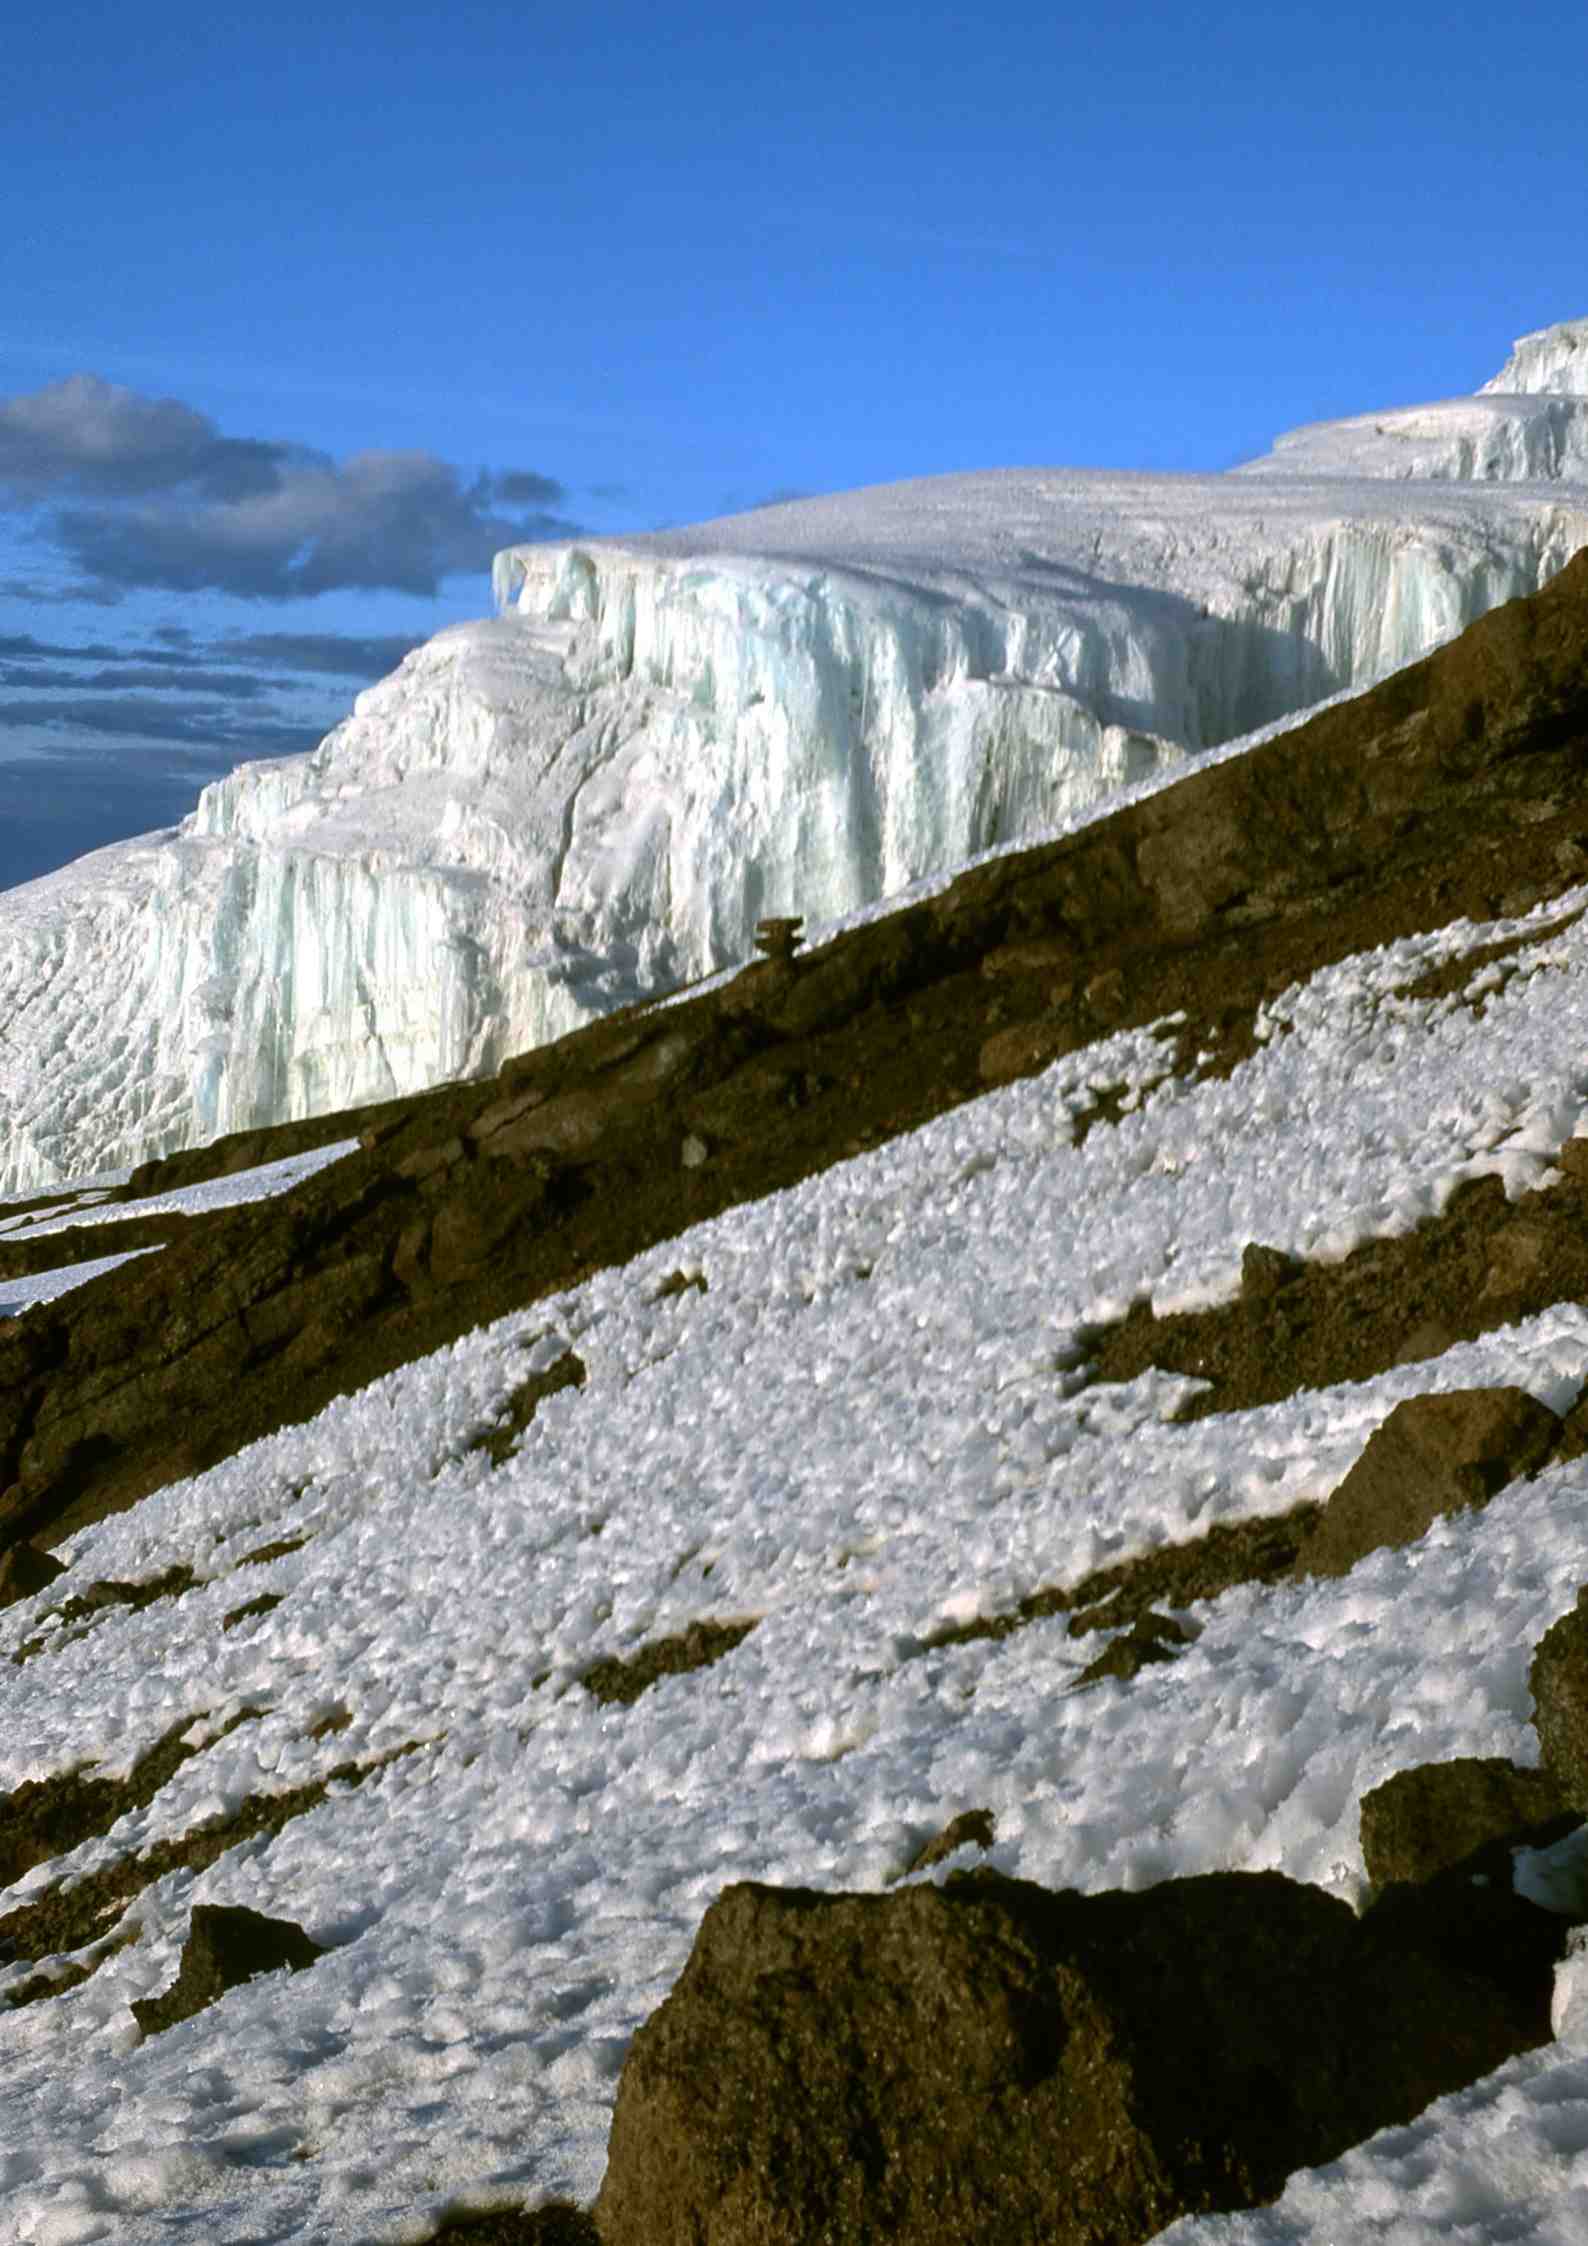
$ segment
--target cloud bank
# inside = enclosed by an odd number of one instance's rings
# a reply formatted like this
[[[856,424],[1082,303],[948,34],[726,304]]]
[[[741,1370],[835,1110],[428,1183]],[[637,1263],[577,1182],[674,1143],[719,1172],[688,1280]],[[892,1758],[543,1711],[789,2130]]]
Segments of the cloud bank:
[[[520,467],[469,476],[428,452],[370,449],[338,461],[309,447],[267,439],[224,436],[207,417],[174,398],[149,398],[91,373],[78,373],[29,394],[0,399],[0,504],[34,517],[35,529],[78,570],[89,596],[112,600],[129,591],[217,592],[255,599],[282,600],[342,590],[392,590],[433,597],[446,577],[487,570],[496,548],[516,540],[574,534],[579,527],[558,513],[567,495],[556,478]]]

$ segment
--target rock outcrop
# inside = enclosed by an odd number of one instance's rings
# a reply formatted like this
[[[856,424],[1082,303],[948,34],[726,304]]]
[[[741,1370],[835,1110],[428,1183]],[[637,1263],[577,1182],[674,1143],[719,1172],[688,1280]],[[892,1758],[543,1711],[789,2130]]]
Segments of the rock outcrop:
[[[1528,1676],[1534,1699],[1534,1725],[1538,1734],[1545,1767],[1570,1804],[1588,1816],[1588,1587],[1579,1591],[1576,1607],[1553,1624],[1537,1646]]]
[[[1562,1427],[1558,1416],[1520,1389],[1498,1388],[1427,1394],[1401,1402],[1371,1437],[1357,1463],[1330,1497],[1303,1548],[1296,1572],[1316,1576],[1342,1576],[1372,1550],[1414,1542],[1441,1516],[1482,1505],[1511,1480],[1537,1470],[1556,1447]]]
[[[1561,1819],[1571,1806],[1558,1781],[1547,1769],[1524,1768],[1497,1757],[1466,1757],[1402,1770],[1362,1797],[1360,1831],[1366,1873],[1375,1887],[1428,1881],[1497,1843],[1509,1846],[1534,1837],[1539,1829]]]
[[[197,2014],[230,1990],[260,1975],[281,1970],[303,1971],[325,1953],[296,1922],[267,1916],[245,1907],[195,1904],[176,1982],[158,1997],[135,2001],[131,2008],[144,2035],[158,2034]]]
[[[985,1872],[878,1896],[730,1886],[708,1910],[681,1981],[633,2041],[621,2080],[596,2220],[607,2246],[941,2246],[945,2240],[997,2239],[1001,2246],[1129,2246],[1185,2212],[1254,2205],[1275,2195],[1292,2168],[1321,2161],[1492,2068],[1529,2038],[1493,1982],[1376,1934],[1339,1902],[1273,1874],[1217,1874],[1127,1894],[1055,1893]],[[1540,2040],[1548,2034],[1548,1976],[1542,1983]]]

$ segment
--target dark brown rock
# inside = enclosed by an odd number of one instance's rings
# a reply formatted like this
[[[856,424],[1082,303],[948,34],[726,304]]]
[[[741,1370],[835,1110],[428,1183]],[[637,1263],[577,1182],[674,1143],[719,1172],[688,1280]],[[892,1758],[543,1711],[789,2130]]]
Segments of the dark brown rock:
[[[1242,1295],[1248,1299],[1260,1299],[1274,1295],[1300,1277],[1305,1267],[1301,1260],[1283,1251],[1258,1243],[1248,1243],[1243,1251],[1241,1274]]]
[[[1525,1294],[1552,1259],[1553,1248],[1552,1229],[1541,1217],[1517,1219],[1504,1227],[1492,1243],[1490,1261],[1483,1283],[1483,1297],[1500,1299]]]
[[[475,2214],[463,2213],[444,2219],[432,2239],[448,2242],[448,2246],[603,2246],[600,2236],[590,2215],[568,2201],[549,2202],[534,2210],[501,2210]]]
[[[1547,1845],[1575,1827],[1576,1818],[1570,1814],[1493,1842],[1423,1883],[1392,1883],[1377,1894],[1362,1921],[1365,1934],[1399,1950],[1421,1954],[1457,1973],[1471,1975],[1488,1983],[1507,2010],[1519,2050],[1548,2041],[1555,1969],[1565,1953],[1571,1922],[1517,1894],[1512,1885],[1511,1845]]]
[[[1077,1677],[1070,1689],[1077,1690],[1108,1679],[1131,1681],[1145,1667],[1173,1660],[1190,1640],[1190,1633],[1175,1619],[1150,1610],[1137,1616]]]
[[[269,1917],[244,1907],[195,1904],[192,1909],[189,1935],[184,1947],[177,1980],[159,1997],[135,2001],[131,2008],[145,2035],[158,2034],[217,2002],[225,1992],[263,1974],[285,1969],[301,1972],[325,1952],[295,1922]]]
[[[1078,1042],[1074,1028],[1062,1014],[1054,1014],[1038,1020],[1020,1023],[998,1032],[986,1040],[979,1051],[978,1068],[982,1083],[992,1087],[1033,1072]]]
[[[1297,1575],[1339,1576],[1376,1548],[1413,1543],[1441,1516],[1482,1506],[1510,1481],[1538,1470],[1559,1439],[1561,1423],[1556,1415],[1519,1388],[1499,1387],[1423,1395],[1401,1403],[1373,1434],[1355,1466],[1331,1495],[1297,1562]]]
[[[516,1447],[532,1421],[540,1404],[568,1387],[583,1387],[586,1379],[586,1366],[574,1351],[563,1351],[550,1365],[530,1375],[512,1389],[493,1423],[470,1440],[469,1448],[486,1452],[494,1466],[501,1466]]]
[[[1249,2206],[1274,2197],[1291,2169],[1320,2162],[1491,2069],[1519,2046],[1513,2011],[1489,1983],[1365,1933],[1345,1905],[1273,1874],[1222,1874],[1090,1898],[980,1873],[873,1897],[732,1886],[709,1909],[680,1982],[634,2038],[621,2078],[596,2223],[610,2246],[935,2246],[982,2239],[1013,2246],[1134,2246],[1183,2213]]]
[[[906,1876],[931,1868],[965,1847],[972,1846],[985,1851],[994,1847],[996,1836],[996,1820],[993,1812],[985,1809],[974,1809],[959,1813],[919,1850],[908,1866]]]
[[[1419,1320],[1395,1351],[1390,1361],[1395,1366],[1427,1361],[1442,1355],[1461,1338],[1447,1321],[1436,1316]]]
[[[1466,1757],[1402,1770],[1363,1796],[1360,1807],[1360,1829],[1366,1872],[1374,1886],[1426,1881],[1496,1840],[1513,1842],[1538,1825],[1560,1816],[1570,1806],[1556,1778],[1547,1769],[1523,1768],[1501,1758]]]
[[[1586,1584],[1578,1593],[1576,1606],[1554,1623],[1539,1642],[1530,1667],[1529,1681],[1534,1701],[1533,1721],[1546,1770],[1560,1787],[1567,1801],[1588,1815],[1588,1588]]]
[[[64,1572],[66,1568],[50,1554],[28,1543],[19,1543],[0,1555],[0,1609],[37,1594]]]

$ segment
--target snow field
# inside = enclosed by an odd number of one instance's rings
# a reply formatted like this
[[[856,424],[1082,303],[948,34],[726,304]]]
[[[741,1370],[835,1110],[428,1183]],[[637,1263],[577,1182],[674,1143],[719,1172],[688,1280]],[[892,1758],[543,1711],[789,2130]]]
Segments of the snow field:
[[[175,2240],[201,2210],[205,2241],[416,2239],[460,2193],[594,2196],[626,2042],[678,1976],[707,1903],[734,1878],[877,1889],[958,1810],[993,1808],[1000,1869],[1089,1891],[1222,1867],[1273,1868],[1360,1897],[1359,1798],[1398,1767],[1457,1753],[1536,1758],[1525,1673],[1533,1645],[1588,1573],[1578,1522],[1588,1463],[1554,1469],[1336,1582],[1236,1593],[1185,1614],[1199,1635],[1176,1663],[1071,1695],[1097,1640],[1070,1641],[1061,1616],[992,1642],[931,1649],[931,1634],[1144,1547],[1328,1494],[1397,1400],[1430,1388],[1513,1380],[1562,1411],[1588,1378],[1588,1316],[1572,1305],[1369,1382],[1183,1425],[1170,1416],[1193,1384],[1154,1374],[1112,1390],[1079,1386],[1080,1331],[1134,1299],[1211,1300],[1232,1287],[1246,1239],[1321,1255],[1411,1224],[1476,1169],[1525,1192],[1588,1109],[1588,935],[1553,925],[1583,894],[1519,921],[1452,929],[1334,967],[1270,1008],[1267,1043],[1226,1082],[1169,1079],[1167,1025],[1122,1034],[786,1193],[735,1212],[441,1351],[73,1540],[73,1575],[142,1579],[183,1560],[207,1581],[181,1599],[44,1630],[50,1648],[6,1675],[0,1782],[9,1787],[95,1755],[122,1773],[175,1722],[260,1712],[183,1767],[150,1806],[67,1860],[73,1877],[265,1792],[416,1740],[425,1744],[260,1844],[156,1884],[134,1906],[145,1933],[73,1994],[0,2018],[9,2148],[0,2152],[0,2238],[24,2246]],[[1588,2078],[1575,2051],[1554,2046],[1291,2189],[1275,2211],[1179,2227],[1183,2241],[1553,2240],[1588,2188]],[[263,1978],[170,2034],[141,2043],[126,2004],[170,1983],[193,1900],[241,1902],[298,1920],[334,1950],[306,1975]],[[761,1619],[726,1660],[607,1709],[576,1686],[589,1664],[705,1617]],[[1443,958],[1530,934],[1483,1013],[1394,994]],[[518,1382],[572,1348],[588,1380],[549,1399],[504,1467],[469,1448]],[[1073,1142],[1097,1086],[1123,1083],[1134,1106]],[[0,1615],[0,1651],[38,1634],[51,1594]],[[220,1616],[266,1589],[284,1604],[228,1633]],[[708,1292],[654,1299],[672,1269],[704,1275]],[[295,1534],[303,1549],[239,1571],[259,1544]],[[344,1709],[348,1727],[314,1742],[311,1725]],[[41,1866],[12,1902],[59,1876]]]

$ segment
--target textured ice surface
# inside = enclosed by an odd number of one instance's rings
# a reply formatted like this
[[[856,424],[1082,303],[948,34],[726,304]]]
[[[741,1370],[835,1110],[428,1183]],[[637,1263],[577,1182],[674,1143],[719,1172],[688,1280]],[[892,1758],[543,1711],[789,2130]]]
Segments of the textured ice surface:
[[[643,539],[507,549],[495,566],[499,616],[441,633],[359,701],[312,756],[248,766],[207,790],[182,828],[115,847],[0,897],[0,1191],[59,1180],[235,1129],[394,1094],[478,1070],[612,1007],[745,958],[761,914],[792,909],[821,924],[998,843],[1048,832],[1123,788],[1418,656],[1499,601],[1536,590],[1588,537],[1588,472],[1574,399],[1533,394],[1476,399],[1301,432],[1252,469],[1214,478],[1024,470],[945,477],[808,501]],[[1581,364],[1576,328],[1540,338],[1518,381],[1563,384]]]
[[[1504,369],[1482,388],[1482,392],[1541,393],[1588,396],[1588,318],[1558,323],[1518,339]]]
[[[1369,1381],[1195,1422],[1171,1416],[1190,1384],[1160,1375],[1089,1390],[1064,1371],[1078,1327],[1124,1302],[1230,1289],[1246,1239],[1323,1255],[1410,1225],[1474,1170],[1496,1171],[1516,1197],[1549,1178],[1561,1139],[1588,1129],[1588,922],[1555,929],[1560,902],[1521,921],[1454,927],[1330,967],[1271,1009],[1272,1036],[1226,1080],[1169,1080],[1162,1037],[1136,1029],[475,1334],[71,1541],[74,1575],[130,1581],[185,1562],[202,1581],[182,1598],[63,1624],[50,1592],[0,1616],[0,1787],[100,1755],[117,1772],[185,1716],[217,1743],[67,1868],[85,1872],[237,1804],[414,1739],[431,1743],[256,1846],[155,1883],[134,1907],[143,1934],[74,1992],[0,2017],[0,2239],[7,2246],[239,2246],[268,2237],[333,2246],[417,2238],[459,2196],[594,2195],[626,2043],[679,1973],[708,1902],[735,1878],[876,1890],[959,1810],[993,1808],[1003,1871],[1092,1891],[1224,1867],[1279,1870],[1360,1897],[1359,1800],[1399,1767],[1455,1754],[1531,1760],[1529,1652],[1583,1580],[1588,1461],[1551,1469],[1337,1580],[1241,1591],[1184,1613],[1196,1640],[1171,1667],[1070,1694],[1088,1653],[1055,1617],[1002,1639],[931,1649],[931,1633],[1133,1551],[1329,1493],[1398,1400],[1425,1391],[1510,1381],[1564,1411],[1588,1379],[1588,1312],[1573,1304]],[[1567,2246],[1588,2210],[1588,2100],[1579,1969],[1562,1975],[1558,2043],[1292,2185],[1275,2208],[1181,2227],[1175,2246]],[[141,2040],[126,2007],[170,1983],[193,1902],[237,1903],[296,1919],[331,1950],[308,1974],[265,1976],[167,2035]],[[575,1681],[586,1664],[702,1618],[758,1617],[760,1625],[716,1668],[659,1683],[630,1709],[602,1708]],[[588,1379],[550,1399],[499,1470],[471,1445],[518,1381],[571,1347]],[[1429,967],[1507,937],[1525,938],[1485,1008],[1397,995]],[[1094,1082],[1128,1085],[1127,1111],[1073,1143]],[[263,1589],[283,1603],[231,1632],[221,1617]],[[238,1577],[242,1556],[289,1536],[304,1545]],[[700,1274],[707,1290],[657,1298],[672,1268]],[[14,1669],[4,1654],[41,1633],[48,1648]]]

